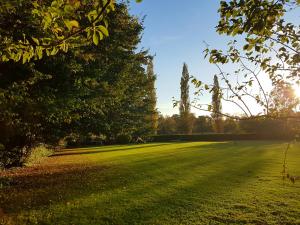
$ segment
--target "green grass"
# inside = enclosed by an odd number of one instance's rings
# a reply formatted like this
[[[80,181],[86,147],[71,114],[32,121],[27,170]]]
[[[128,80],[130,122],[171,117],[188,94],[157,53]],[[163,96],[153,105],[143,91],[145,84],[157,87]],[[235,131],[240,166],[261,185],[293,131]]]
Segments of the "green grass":
[[[225,143],[201,142],[191,143],[157,143],[140,145],[112,146],[64,150],[49,158],[37,166],[11,171],[2,172],[2,176],[9,180],[9,184],[0,189],[0,218],[8,224],[114,224],[118,225],[151,224],[300,224],[300,180],[294,184],[288,181],[283,182],[281,177],[283,154],[286,144],[278,142],[229,142]],[[300,175],[300,144],[294,144],[288,154],[288,168],[290,173],[294,175]]]

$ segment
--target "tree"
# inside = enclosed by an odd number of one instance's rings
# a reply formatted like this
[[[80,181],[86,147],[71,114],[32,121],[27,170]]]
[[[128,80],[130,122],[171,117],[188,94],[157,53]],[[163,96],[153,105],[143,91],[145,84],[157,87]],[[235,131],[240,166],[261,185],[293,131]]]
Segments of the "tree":
[[[216,30],[220,33],[233,36],[238,35],[244,35],[245,42],[242,50],[245,54],[232,46],[225,55],[220,51],[213,51],[210,57],[211,61],[225,63],[229,61],[238,62],[242,57],[260,66],[262,70],[266,72],[272,80],[274,82],[280,81],[284,79],[299,79],[299,73],[300,51],[299,34],[300,36],[299,24],[287,21],[286,16],[291,10],[299,6],[300,2],[295,0],[289,1],[285,0],[271,1],[265,0],[261,1],[252,0],[248,1],[221,1],[220,10],[220,20]],[[287,72],[287,76],[282,76]],[[273,59],[276,55],[276,60]]]
[[[217,33],[228,35],[234,38],[228,43],[229,47],[226,51],[215,49],[208,47],[205,51],[210,63],[215,64],[219,71],[218,75],[226,85],[227,97],[221,99],[228,102],[238,107],[243,113],[242,117],[260,118],[273,117],[278,117],[271,108],[270,96],[266,87],[262,81],[268,78],[274,87],[282,82],[299,83],[300,55],[300,45],[299,40],[300,31],[297,22],[291,22],[287,20],[287,15],[290,11],[299,6],[299,1],[288,1],[284,0],[274,1],[265,0],[261,1],[252,0],[246,1],[221,1],[219,10],[220,18],[217,28]],[[234,71],[228,72],[223,70],[222,65],[229,63],[239,68]],[[257,103],[261,108],[260,112],[254,112],[249,102],[253,104]],[[224,115],[231,118],[240,119],[240,116],[236,116]],[[234,37],[240,36],[238,42]]]
[[[103,39],[109,35],[108,30],[108,14],[115,9],[115,0],[101,0],[89,1],[85,0],[81,1],[77,0],[56,0],[42,1],[20,0],[16,1],[4,0],[0,4],[0,19],[2,22],[2,28],[10,28],[1,32],[0,39],[0,61],[5,62],[10,60],[28,62],[33,59],[40,59],[44,56],[56,55],[60,51],[66,52],[70,49],[78,47],[78,40],[85,39],[84,43],[93,43],[98,46],[99,41]],[[25,17],[21,16],[20,12],[27,15]],[[136,0],[136,2],[141,2],[141,0]],[[19,23],[15,23],[16,19]]]
[[[175,134],[177,129],[176,119],[173,117],[166,116],[160,115],[158,119],[158,133],[159,135],[164,134]]]
[[[181,90],[181,98],[179,107],[180,117],[181,122],[180,123],[180,132],[184,133],[189,134],[192,132],[193,121],[191,117],[190,107],[189,90],[189,84],[190,76],[188,72],[187,64],[185,63],[183,64],[183,68],[180,86]]]
[[[158,125],[158,114],[156,106],[156,101],[157,101],[155,85],[156,76],[154,73],[153,64],[153,60],[151,57],[148,61],[147,68],[147,75],[149,80],[148,97],[149,104],[150,108],[151,111],[149,117],[148,115],[148,120],[150,120],[152,133],[151,131],[151,133],[156,134]]]
[[[213,125],[215,132],[220,133],[223,131],[223,119],[221,113],[222,107],[221,103],[221,99],[222,93],[220,88],[218,78],[216,74],[214,77],[214,82],[212,90],[212,113]]]
[[[30,151],[31,147],[40,142],[55,146],[59,140],[71,134],[75,134],[81,137],[93,134],[102,135],[113,141],[119,134],[142,135],[147,135],[149,124],[145,119],[149,112],[149,107],[146,100],[148,87],[151,80],[148,77],[144,68],[149,57],[146,51],[137,52],[136,47],[139,43],[143,27],[137,19],[129,15],[126,5],[117,3],[115,12],[109,15],[111,34],[109,38],[103,40],[103,45],[96,46],[83,44],[75,49],[71,49],[66,53],[61,53],[24,64],[20,62],[9,61],[0,63],[1,76],[0,89],[0,142],[3,146],[0,151],[0,165],[7,167],[22,165],[23,160]]]
[[[1,33],[0,38],[1,43],[0,52],[0,61],[5,62],[10,60],[28,62],[33,59],[40,59],[45,55],[49,56],[57,54],[60,51],[67,52],[68,50],[78,46],[78,40],[85,39],[84,43],[93,43],[97,45],[99,41],[108,35],[108,24],[107,15],[114,10],[115,4],[113,0],[79,1],[80,0],[68,1],[59,0],[41,1],[22,0],[16,1],[9,1],[5,0],[0,6]]]
[[[197,119],[196,117],[193,128],[193,133],[209,133],[213,132],[212,122],[212,118],[208,116],[199,116]]]
[[[286,116],[293,115],[296,108],[299,104],[299,98],[296,97],[293,89],[291,85],[287,83],[282,82],[277,84],[276,85],[273,89],[270,94],[270,110],[273,115],[277,115],[278,117],[282,116]]]
[[[239,130],[239,125],[238,121],[235,120],[230,118],[225,118],[225,120],[223,122],[224,132],[227,133],[237,133]]]

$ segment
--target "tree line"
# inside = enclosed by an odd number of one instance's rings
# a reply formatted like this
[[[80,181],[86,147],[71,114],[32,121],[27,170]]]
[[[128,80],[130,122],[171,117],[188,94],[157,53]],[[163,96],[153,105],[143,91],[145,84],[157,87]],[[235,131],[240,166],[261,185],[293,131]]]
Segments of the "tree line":
[[[271,91],[268,100],[269,106],[268,110],[275,116],[264,117],[258,116],[259,117],[236,116],[224,113],[222,111],[223,90],[219,83],[219,79],[217,75],[213,76],[213,85],[204,85],[200,82],[192,78],[189,74],[187,65],[185,62],[183,65],[181,81],[180,83],[181,97],[179,101],[174,102],[175,107],[179,105],[179,114],[175,114],[171,116],[166,116],[160,115],[158,122],[158,134],[188,134],[211,133],[242,133],[271,134],[275,136],[281,134],[286,136],[289,135],[292,137],[299,134],[299,119],[300,113],[296,111],[300,103],[299,97],[297,97],[294,90],[290,84],[281,82],[275,85]],[[203,109],[190,100],[189,91],[190,80],[201,91],[208,90],[212,97],[211,102],[208,106],[208,109]],[[209,115],[196,117],[191,111],[191,107],[211,113]]]
[[[285,120],[279,119],[245,119],[240,120],[229,118],[222,118],[219,122],[219,126],[217,131],[214,119],[210,116],[195,116],[194,114],[190,114],[189,121],[191,132],[186,133],[181,124],[180,114],[175,114],[171,116],[166,116],[160,115],[158,121],[158,127],[157,134],[161,135],[170,134],[203,134],[222,133],[226,133],[237,134],[241,133],[262,134],[275,137],[279,135],[289,136],[292,137],[300,133],[298,120],[295,123],[295,119],[289,119]],[[300,117],[299,113],[296,114],[296,116]]]

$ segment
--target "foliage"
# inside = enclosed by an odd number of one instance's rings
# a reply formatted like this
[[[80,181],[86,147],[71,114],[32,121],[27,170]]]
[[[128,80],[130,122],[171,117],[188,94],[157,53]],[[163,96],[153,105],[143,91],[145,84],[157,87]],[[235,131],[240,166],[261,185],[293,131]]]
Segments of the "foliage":
[[[225,133],[238,133],[240,128],[239,127],[240,122],[230,118],[225,118],[225,120],[223,120],[224,132]]]
[[[111,36],[103,41],[103,45],[95,46],[87,45],[82,38],[82,46],[64,53],[60,53],[51,57],[45,57],[38,61],[24,64],[12,61],[0,63],[1,74],[0,93],[0,120],[0,141],[5,147],[4,153],[9,159],[15,151],[16,161],[8,163],[5,167],[17,166],[22,164],[19,159],[26,157],[32,147],[37,143],[43,143],[55,145],[62,139],[71,134],[78,135],[84,137],[92,134],[105,136],[109,142],[114,142],[117,135],[126,132],[136,136],[146,136],[152,132],[149,123],[145,118],[153,110],[146,101],[149,91],[149,84],[154,80],[147,77],[144,67],[148,58],[147,51],[135,51],[140,41],[140,36],[143,29],[141,22],[129,15],[126,4],[117,4],[114,13],[109,14]]]
[[[214,84],[212,88],[212,112],[213,126],[216,133],[221,133],[223,130],[223,119],[221,113],[222,107],[221,102],[222,92],[219,85],[218,77],[215,74],[214,79]]]
[[[257,119],[253,118],[255,119],[250,119],[240,120],[239,123],[240,130],[244,132],[251,132],[261,134],[266,134],[278,136],[290,136],[291,140],[295,135],[296,131],[296,129],[300,127],[300,125],[297,119],[276,119],[278,118],[272,119],[268,118],[262,119]]]
[[[93,43],[97,45],[99,41],[108,35],[108,25],[107,14],[114,10],[115,4],[113,0],[79,1],[78,0],[72,1],[55,0],[47,1],[37,1],[22,0],[18,1],[6,1],[0,4],[0,8],[2,25],[1,34],[1,54],[0,61],[5,62],[10,60],[28,62],[32,59],[40,59],[45,55],[55,55],[60,51],[68,52],[68,50],[78,46],[78,40],[82,43],[82,39],[87,43]],[[18,13],[22,11],[23,17]]]
[[[127,144],[131,143],[132,139],[132,136],[128,134],[119,134],[116,138],[116,143],[119,144]]]
[[[269,138],[273,136],[281,138],[281,136],[293,138],[296,135],[300,134],[300,124],[298,118],[300,114],[290,114],[290,118],[254,118],[242,117],[235,119],[227,117],[222,121],[224,128],[224,133],[237,134],[241,133],[245,133],[258,134],[257,138],[260,139],[263,137]],[[177,128],[180,126],[180,120],[178,115],[170,116],[159,116],[159,126],[158,135],[167,135],[180,134]],[[192,134],[210,134],[215,133],[214,126],[213,118],[209,116],[200,116],[192,119],[195,121],[194,124]]]
[[[247,117],[278,117],[280,113],[277,112],[271,104],[272,98],[266,85],[266,80],[270,80],[274,88],[285,83],[299,83],[300,47],[299,39],[300,31],[298,22],[288,20],[288,13],[299,7],[299,1],[288,1],[284,0],[274,1],[265,0],[261,1],[252,0],[246,1],[221,1],[219,11],[220,18],[216,30],[219,34],[224,35],[231,36],[232,40],[228,44],[228,50],[213,49],[209,45],[205,51],[205,56],[209,58],[209,62],[215,65],[219,71],[218,75],[224,83],[223,89],[228,94],[221,99],[231,103],[236,107]],[[221,64],[230,64],[232,68],[238,67],[233,72],[225,72]],[[254,112],[250,105],[257,104],[261,109],[259,113]],[[195,79],[194,84],[199,88],[203,90],[203,84]],[[225,114],[227,116],[235,119],[241,116],[232,116]],[[211,111],[209,107],[205,111]],[[203,106],[198,109],[203,110]]]
[[[25,164],[28,166],[31,166],[38,163],[41,163],[44,158],[49,156],[53,154],[53,150],[52,150],[46,147],[48,146],[43,145],[39,145],[35,147],[30,151],[30,155],[26,158]]]
[[[160,115],[158,119],[158,134],[172,134],[177,132],[177,124],[176,119],[172,116],[173,117],[167,116],[163,117],[165,116]]]
[[[261,132],[263,133],[232,133],[234,134],[228,133],[216,133],[194,134],[182,134],[156,135],[152,137],[152,141],[155,142],[159,142],[180,141],[192,141],[190,142],[199,141],[230,141],[251,140],[290,140],[292,139],[290,134],[288,133],[282,134],[281,132],[280,134],[276,133],[265,133]]]
[[[299,1],[288,1],[284,0],[274,1],[261,1],[251,0],[249,1],[232,1],[228,2],[222,1],[219,9],[220,19],[217,29],[219,33],[233,36],[242,34],[246,35],[243,50],[247,59],[260,66],[263,71],[265,71],[274,82],[281,81],[283,78],[284,71],[288,71],[287,79],[295,78],[297,81],[299,78],[298,72],[300,60],[300,46],[299,39],[300,31],[297,23],[294,24],[286,21],[285,15],[291,10],[299,6]],[[210,59],[213,62],[218,62],[225,63],[229,60],[235,62],[239,61],[242,57],[241,53],[235,48],[231,47],[225,57],[219,50],[211,52]],[[271,57],[275,55],[280,60],[273,61]],[[222,56],[218,57],[220,52]]]
[[[213,122],[211,117],[209,116],[198,116],[195,120],[193,129],[193,133],[197,134],[198,133],[212,133],[213,131]]]
[[[156,134],[158,125],[158,114],[156,106],[157,99],[156,94],[155,84],[156,76],[154,73],[153,59],[151,57],[148,61],[147,68],[147,74],[149,81],[149,87],[147,100],[149,105],[150,105],[151,109],[152,112],[150,112],[148,117],[150,117],[146,119],[150,120],[151,128],[153,134]]]
[[[279,116],[286,116],[293,115],[294,113],[295,108],[300,104],[299,99],[295,94],[294,90],[290,84],[281,82],[281,83],[276,84],[276,85],[273,89],[270,94],[270,109],[271,113]]]
[[[190,108],[189,89],[189,85],[190,77],[186,63],[183,64],[183,68],[182,75],[180,84],[181,94],[181,99],[179,105],[180,120],[181,120],[179,127],[179,132],[188,134],[192,132],[193,122],[191,115]]]
[[[56,55],[59,51],[67,52],[69,49],[76,48],[84,43],[93,43],[96,45],[103,39],[109,35],[108,30],[108,25],[109,21],[108,16],[110,12],[115,10],[115,0],[101,0],[89,1],[85,0],[81,1],[77,0],[55,0],[43,1],[19,0],[15,1],[5,0],[0,3],[0,17],[1,23],[0,34],[0,62],[5,62],[11,60],[16,61],[28,62],[33,59],[37,60],[45,56],[49,56]],[[140,2],[140,0],[135,1]]]

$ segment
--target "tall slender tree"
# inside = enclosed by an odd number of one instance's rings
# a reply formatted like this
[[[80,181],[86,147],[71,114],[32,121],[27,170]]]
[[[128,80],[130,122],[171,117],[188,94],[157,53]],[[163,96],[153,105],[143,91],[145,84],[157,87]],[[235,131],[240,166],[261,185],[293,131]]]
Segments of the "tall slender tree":
[[[214,82],[212,92],[212,111],[213,125],[215,132],[219,133],[223,132],[223,124],[221,112],[222,108],[221,99],[222,93],[220,88],[218,78],[216,74],[214,77]]]
[[[153,59],[151,56],[149,60],[148,59],[147,70],[147,76],[149,80],[148,98],[150,110],[150,113],[149,118],[151,126],[150,129],[151,132],[149,133],[155,134],[157,133],[158,123],[158,112],[156,107],[157,99],[155,86],[156,76],[154,73]]]
[[[181,80],[180,86],[181,84],[181,99],[179,108],[180,114],[180,119],[181,121],[179,126],[179,131],[183,133],[190,134],[192,131],[193,121],[192,123],[190,108],[189,89],[189,80],[190,78],[187,65],[186,63],[183,64],[183,68]]]

